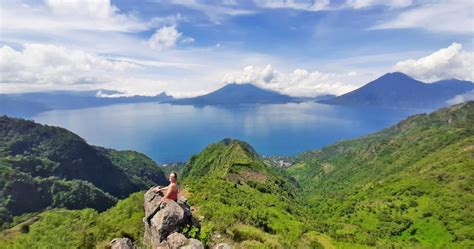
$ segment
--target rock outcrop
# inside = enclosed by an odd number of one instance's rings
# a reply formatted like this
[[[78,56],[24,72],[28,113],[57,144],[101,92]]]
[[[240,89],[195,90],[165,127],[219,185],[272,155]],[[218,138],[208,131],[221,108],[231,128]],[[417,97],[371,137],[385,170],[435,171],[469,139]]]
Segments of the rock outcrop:
[[[200,241],[193,239],[188,239],[181,233],[185,228],[189,229],[193,227],[200,229],[200,224],[193,216],[189,205],[186,199],[180,196],[177,202],[173,201],[170,201],[165,204],[160,206],[160,202],[162,198],[162,192],[156,193],[150,189],[145,194],[144,206],[145,210],[145,215],[144,224],[145,228],[144,235],[144,244],[153,248],[204,248]]]
[[[183,234],[175,232],[168,236],[166,240],[160,243],[156,248],[157,249],[174,249],[178,248],[183,249],[204,249],[204,247],[202,243],[198,240],[191,238],[190,239],[186,238]]]
[[[114,238],[109,244],[111,249],[136,249],[132,242],[129,238]]]

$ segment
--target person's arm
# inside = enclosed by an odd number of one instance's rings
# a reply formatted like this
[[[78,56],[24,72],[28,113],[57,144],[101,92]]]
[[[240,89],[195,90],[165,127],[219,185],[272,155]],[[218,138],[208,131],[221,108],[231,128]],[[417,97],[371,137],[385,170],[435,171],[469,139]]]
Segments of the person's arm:
[[[155,187],[154,189],[153,187],[153,191],[158,192],[167,190],[169,187],[161,187],[163,188],[159,187]]]

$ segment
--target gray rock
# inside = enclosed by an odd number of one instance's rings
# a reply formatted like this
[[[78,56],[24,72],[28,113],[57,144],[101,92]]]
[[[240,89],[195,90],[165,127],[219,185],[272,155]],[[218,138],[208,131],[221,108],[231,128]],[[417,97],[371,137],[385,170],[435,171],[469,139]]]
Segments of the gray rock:
[[[155,247],[154,249],[170,249],[169,245],[168,245],[167,241],[164,241],[162,242]]]
[[[193,238],[189,238],[191,239],[188,239],[187,244],[184,246],[180,248],[182,249],[204,249],[204,247],[202,243],[198,240]]]
[[[180,232],[187,226],[192,227],[192,226],[200,228],[200,224],[192,215],[191,209],[185,198],[179,197],[177,202],[173,201],[169,201],[156,212],[157,209],[162,197],[162,193],[156,193],[150,189],[145,194],[144,202],[145,216],[144,224],[145,228],[144,237],[144,244],[154,248],[161,244],[164,241],[166,241],[167,237],[175,232]],[[150,222],[147,222],[146,217],[151,217]]]
[[[217,245],[213,248],[216,249],[232,249],[232,247],[226,243],[221,243]]]
[[[175,232],[176,233],[173,233],[167,237],[167,241],[170,248],[173,249],[179,248],[187,244],[188,240],[183,234]]]
[[[136,248],[133,244],[131,240],[128,238],[114,238],[109,244],[111,248],[112,249],[134,249]]]

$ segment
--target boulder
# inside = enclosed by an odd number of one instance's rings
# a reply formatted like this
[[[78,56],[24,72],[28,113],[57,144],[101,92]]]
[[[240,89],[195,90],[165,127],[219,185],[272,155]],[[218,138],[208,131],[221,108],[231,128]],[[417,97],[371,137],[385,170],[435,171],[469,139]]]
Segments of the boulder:
[[[170,244],[167,238],[172,234],[181,232],[184,228],[197,227],[200,229],[200,223],[193,217],[190,206],[185,198],[179,197],[177,202],[173,201],[169,201],[158,210],[160,211],[156,211],[160,203],[162,196],[162,192],[156,193],[150,189],[145,194],[144,203],[145,215],[144,224],[145,228],[144,235],[144,244],[153,247],[163,246],[159,248],[166,248],[163,242],[167,242],[166,244],[170,247],[175,244]],[[178,238],[182,238],[178,235],[173,235],[171,238],[173,239],[173,243],[178,243]],[[146,217],[152,217],[149,221],[147,221]]]
[[[179,248],[187,244],[187,239],[183,234],[175,232],[167,237],[167,242],[170,248],[174,249]]]
[[[201,241],[198,240],[193,238],[189,238],[191,239],[188,239],[187,244],[181,247],[181,249],[204,249],[204,246]]]
[[[220,243],[218,244],[213,248],[218,249],[232,249],[232,248],[229,244],[225,243]]]
[[[134,249],[136,248],[133,244],[131,240],[128,238],[113,238],[115,239],[111,240],[109,244],[111,249]]]
[[[172,233],[174,234],[169,235],[167,239],[162,242],[154,247],[152,248],[157,249],[202,249],[206,248],[204,246],[199,240],[191,238],[190,239],[186,238],[183,234],[177,233]]]

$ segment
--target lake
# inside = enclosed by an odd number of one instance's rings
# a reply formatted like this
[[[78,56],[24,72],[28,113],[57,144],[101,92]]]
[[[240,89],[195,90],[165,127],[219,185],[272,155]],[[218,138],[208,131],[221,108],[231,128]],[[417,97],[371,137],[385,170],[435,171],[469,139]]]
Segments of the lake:
[[[198,153],[208,145],[228,137],[240,139],[250,143],[261,155],[295,155],[304,151],[323,147],[341,140],[358,137],[377,131],[394,124],[410,115],[427,110],[403,110],[368,108],[351,108],[306,102],[301,103],[254,105],[243,105],[230,107],[210,106],[199,107],[195,106],[148,103],[116,105],[93,108],[68,110],[56,110],[41,113],[31,118],[37,122],[66,128],[80,135],[90,144],[122,150],[135,150],[146,154],[159,163],[181,162],[186,161],[194,154]]]

